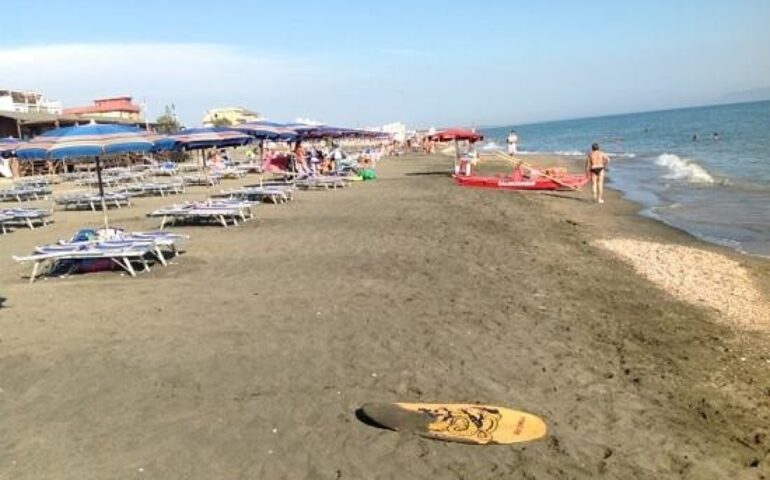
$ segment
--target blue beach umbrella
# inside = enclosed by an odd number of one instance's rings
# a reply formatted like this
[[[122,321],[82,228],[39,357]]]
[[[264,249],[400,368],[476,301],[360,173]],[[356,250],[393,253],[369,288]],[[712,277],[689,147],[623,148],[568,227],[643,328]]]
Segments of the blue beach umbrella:
[[[231,128],[247,133],[253,137],[262,140],[273,140],[294,141],[299,134],[294,130],[285,125],[276,122],[260,121],[255,121],[237,125]]]
[[[199,128],[191,128],[182,130],[169,136],[170,139],[174,140],[177,149],[190,150],[196,150],[212,148],[221,148],[242,146],[252,142],[253,138],[245,132],[225,127],[203,127]]]
[[[87,125],[59,128],[42,134],[16,148],[16,156],[22,160],[46,159],[95,158],[98,184],[102,210],[104,214],[105,227],[108,227],[100,156],[105,155],[131,153],[146,153],[158,149],[156,142],[161,142],[161,137],[151,132],[130,126],[109,124],[97,124],[93,122]]]

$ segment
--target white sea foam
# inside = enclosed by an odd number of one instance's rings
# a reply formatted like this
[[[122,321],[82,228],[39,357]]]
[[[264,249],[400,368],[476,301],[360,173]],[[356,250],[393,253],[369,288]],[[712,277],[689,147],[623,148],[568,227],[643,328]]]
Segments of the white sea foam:
[[[691,160],[681,158],[674,154],[664,153],[658,157],[655,163],[660,166],[667,168],[670,171],[663,177],[670,180],[677,180],[690,183],[705,184],[711,184],[716,183],[714,179],[702,166]]]
[[[496,142],[492,141],[487,142],[484,146],[480,147],[480,150],[485,151],[502,151],[503,147],[499,145]]]

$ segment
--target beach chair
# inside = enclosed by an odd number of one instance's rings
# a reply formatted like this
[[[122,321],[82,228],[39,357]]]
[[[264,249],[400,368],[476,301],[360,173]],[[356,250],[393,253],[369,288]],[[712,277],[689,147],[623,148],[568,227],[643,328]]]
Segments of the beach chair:
[[[36,208],[11,208],[7,209],[0,209],[0,214],[8,218],[4,223],[4,225],[11,226],[17,226],[22,225],[34,230],[37,227],[45,226],[48,224],[47,219],[52,213],[48,210]]]
[[[12,257],[18,262],[32,262],[33,266],[30,280],[31,284],[37,279],[44,264],[49,266],[49,273],[63,263],[70,262],[64,276],[71,274],[86,260],[107,260],[134,277],[138,274],[133,264],[139,263],[145,273],[150,271],[150,263],[156,261],[163,266],[167,266],[166,252],[172,257],[178,255],[177,243],[187,238],[186,236],[164,232],[134,232],[126,233],[119,229],[100,230],[84,229],[77,232],[71,240],[35,247],[31,255],[16,257]]]
[[[223,200],[210,200],[205,202],[189,203],[174,205],[156,210],[147,215],[151,217],[161,217],[160,229],[162,230],[169,224],[173,226],[180,223],[214,223],[219,224],[226,228],[231,224],[236,227],[240,222],[244,222],[254,218],[252,208],[253,202],[234,200]]]
[[[101,208],[101,198],[98,194],[87,192],[77,192],[63,195],[55,198],[54,200],[57,205],[62,206],[64,210],[73,209],[77,210],[82,209],[88,209],[95,211]],[[124,192],[105,192],[104,197],[105,205],[108,209],[112,207],[119,209],[123,207],[131,206],[131,194]]]

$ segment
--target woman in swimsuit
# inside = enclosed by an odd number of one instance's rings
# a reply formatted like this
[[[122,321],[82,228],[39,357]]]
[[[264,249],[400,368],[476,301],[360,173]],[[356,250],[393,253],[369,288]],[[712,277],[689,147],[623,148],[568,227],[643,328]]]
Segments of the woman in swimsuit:
[[[586,163],[586,175],[591,174],[593,196],[594,200],[600,203],[604,203],[603,196],[603,186],[605,175],[605,170],[610,160],[606,154],[600,150],[600,147],[598,143],[593,143],[591,149],[591,151],[588,155]]]

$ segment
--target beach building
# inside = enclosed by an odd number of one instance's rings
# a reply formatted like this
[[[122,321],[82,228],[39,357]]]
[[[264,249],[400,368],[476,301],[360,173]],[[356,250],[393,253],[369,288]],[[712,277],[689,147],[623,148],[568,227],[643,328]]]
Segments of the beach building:
[[[85,107],[78,107],[65,109],[61,102],[48,100],[45,96],[37,92],[10,90],[0,90],[0,138],[7,137],[13,137],[21,139],[28,139],[52,129],[95,121],[99,123],[114,123],[146,127],[153,127],[153,123],[148,124],[140,117],[141,108],[137,105],[132,103],[131,97],[126,96],[95,100],[93,105]]]
[[[92,105],[87,106],[66,108],[62,111],[66,115],[86,116],[94,119],[103,118],[128,120],[137,122],[141,120],[141,107],[133,102],[131,96],[120,96],[116,97],[99,99],[94,100]]]
[[[201,121],[204,126],[227,125],[235,125],[248,122],[264,120],[263,116],[242,107],[225,107],[223,108],[217,108],[208,110]]]
[[[27,113],[62,114],[62,103],[58,101],[53,101],[48,99],[43,95],[37,92],[30,91],[10,90],[0,90],[0,111]]]

